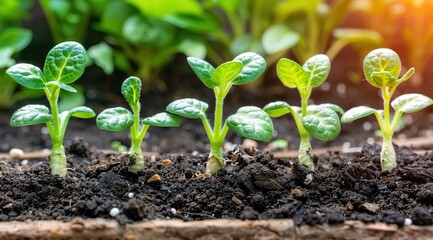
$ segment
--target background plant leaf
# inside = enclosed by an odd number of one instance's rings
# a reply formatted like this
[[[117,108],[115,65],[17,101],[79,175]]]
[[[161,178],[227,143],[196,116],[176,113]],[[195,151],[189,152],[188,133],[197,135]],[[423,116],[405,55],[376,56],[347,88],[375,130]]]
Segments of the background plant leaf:
[[[226,123],[229,128],[241,136],[255,140],[267,142],[272,138],[273,134],[273,124],[271,119],[261,108],[250,106],[240,108],[235,114],[228,117]]]
[[[316,106],[309,106],[307,110],[307,114],[302,120],[303,125],[308,132],[313,136],[322,141],[327,141],[333,139],[339,135],[341,127],[339,117],[337,113],[330,109]]]
[[[99,129],[111,131],[121,131],[125,130],[130,127],[134,124],[134,118],[131,112],[128,110],[124,108],[120,107],[115,107],[117,108],[110,108],[105,110],[98,115],[96,119],[97,125]]]
[[[173,102],[168,105],[166,109],[167,112],[178,115],[188,118],[197,119],[205,116],[205,113],[208,107],[208,104],[204,102],[194,99],[190,98],[186,98],[184,99],[180,99]]]
[[[160,127],[176,127],[180,126],[181,121],[180,120],[177,116],[168,113],[162,112],[150,117],[148,117],[144,119],[141,121],[143,125],[148,125]]]
[[[297,32],[292,30],[285,25],[274,25],[265,31],[262,37],[262,41],[263,47],[266,53],[270,55],[283,51],[285,51],[296,45],[300,41],[300,36]]]

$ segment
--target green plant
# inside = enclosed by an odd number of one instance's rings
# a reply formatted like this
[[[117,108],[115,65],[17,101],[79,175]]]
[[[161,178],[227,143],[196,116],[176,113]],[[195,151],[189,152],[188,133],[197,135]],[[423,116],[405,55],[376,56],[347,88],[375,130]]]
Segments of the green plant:
[[[61,90],[69,92],[77,92],[72,86],[68,85],[76,81],[83,73],[87,60],[86,50],[79,43],[73,42],[64,42],[57,45],[49,51],[45,60],[43,72],[37,67],[30,64],[20,63],[9,68],[6,72],[13,80],[25,87],[32,89],[43,89],[50,104],[50,109],[43,105],[27,105],[19,109],[13,114],[10,122],[12,126],[17,127],[42,123],[46,123],[52,142],[52,150],[50,158],[51,173],[62,176],[66,176],[66,157],[63,144],[63,140],[67,125],[71,117],[86,118],[94,117],[95,113],[90,108],[82,106],[74,108],[68,111],[59,112],[58,105],[58,101]]]
[[[341,121],[345,123],[349,122],[374,114],[376,118],[382,133],[383,142],[380,156],[381,160],[381,165],[383,170],[391,170],[397,168],[396,155],[393,145],[392,138],[394,133],[403,114],[415,112],[420,110],[433,104],[433,100],[426,96],[419,94],[407,94],[399,96],[390,103],[392,96],[399,85],[411,77],[414,72],[414,68],[410,68],[403,76],[399,78],[401,71],[401,62],[397,53],[390,49],[385,48],[381,48],[372,51],[365,57],[363,66],[366,79],[373,86],[381,89],[383,101],[383,110],[378,110],[364,106],[360,106],[350,109],[342,116]],[[390,108],[390,104],[394,108],[395,112],[393,117],[391,117]]]
[[[205,61],[198,58],[190,57],[188,59],[189,65],[198,77],[208,88],[213,89],[216,101],[215,105],[214,126],[212,128],[206,116],[206,111],[208,107],[207,103],[194,99],[189,98],[177,100],[171,103],[167,107],[167,111],[184,117],[201,120],[211,145],[211,148],[207,163],[207,168],[206,173],[211,174],[216,173],[220,168],[224,166],[223,149],[224,140],[229,129],[244,137],[262,141],[268,141],[272,138],[273,130],[272,121],[266,113],[259,108],[251,106],[243,107],[237,110],[236,114],[229,116],[223,124],[223,105],[224,99],[233,85],[242,85],[255,80],[262,74],[266,66],[266,62],[260,55],[250,52],[238,56],[232,61],[226,62],[215,68]]]
[[[99,129],[111,131],[123,131],[130,127],[131,139],[131,146],[129,150],[129,157],[133,160],[129,170],[135,172],[142,170],[144,166],[144,160],[141,145],[142,141],[150,126],[167,127],[176,127],[180,125],[180,119],[176,116],[166,113],[161,113],[140,120],[140,113],[141,107],[140,100],[142,84],[140,79],[136,77],[129,77],[122,83],[121,91],[124,97],[132,109],[132,113],[127,109],[120,107],[106,109],[97,116],[96,121]]]
[[[320,54],[314,56],[309,59],[301,66],[294,61],[284,58],[279,61],[277,65],[277,73],[279,78],[284,85],[290,88],[297,88],[300,94],[301,100],[301,107],[291,106],[285,102],[279,101],[270,103],[264,107],[264,111],[272,117],[279,117],[291,113],[294,119],[301,138],[298,158],[300,163],[308,167],[309,169],[314,171],[314,167],[311,144],[309,139],[311,135],[322,141],[327,141],[337,137],[341,129],[338,113],[343,113],[342,109],[336,105],[332,104],[308,105],[308,101],[313,88],[321,85],[326,79],[330,70],[330,60],[326,55]]]

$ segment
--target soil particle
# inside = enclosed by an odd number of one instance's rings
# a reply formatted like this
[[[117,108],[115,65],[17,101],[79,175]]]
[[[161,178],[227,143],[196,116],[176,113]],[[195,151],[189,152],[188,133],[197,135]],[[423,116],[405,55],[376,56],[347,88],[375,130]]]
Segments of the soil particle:
[[[432,215],[426,208],[422,207],[416,207],[413,211],[412,216],[413,217],[411,217],[414,224],[421,225],[429,225],[433,224],[433,217]]]

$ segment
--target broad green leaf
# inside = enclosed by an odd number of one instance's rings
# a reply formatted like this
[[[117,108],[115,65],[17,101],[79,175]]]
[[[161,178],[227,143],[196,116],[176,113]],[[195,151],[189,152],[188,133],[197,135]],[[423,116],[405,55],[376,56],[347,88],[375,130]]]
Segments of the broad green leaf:
[[[332,110],[337,113],[344,114],[344,110],[340,107],[337,105],[329,103],[323,103],[325,104],[321,104],[317,106],[324,108],[327,108],[331,110]]]
[[[316,87],[321,85],[327,78],[330,71],[330,61],[328,57],[326,55],[322,54],[318,54],[310,58],[304,63],[303,68],[307,73],[309,77],[308,78],[308,86]]]
[[[296,88],[299,86],[307,85],[305,84],[308,80],[308,73],[297,63],[291,60],[285,58],[281,58],[283,59],[280,59],[277,65],[277,74],[282,83],[286,86],[290,88]]]
[[[177,46],[178,50],[187,56],[191,57],[202,58],[206,57],[207,52],[207,48],[206,47],[205,42],[199,40],[187,38],[184,38]]]
[[[30,64],[19,63],[7,69],[6,73],[13,79],[18,83],[23,86],[32,89],[44,89],[45,87],[45,80],[41,70],[37,67]]]
[[[341,122],[344,123],[352,122],[353,121],[367,116],[372,114],[376,113],[380,115],[380,112],[375,109],[369,107],[363,106],[357,106],[359,107],[355,107],[345,112],[341,118]]]
[[[307,110],[307,114],[302,120],[303,125],[308,132],[313,136],[322,141],[327,141],[333,139],[339,135],[341,127],[339,117],[337,113],[330,109],[316,106],[309,106]]]
[[[300,36],[298,32],[292,30],[285,25],[274,25],[265,31],[262,37],[262,43],[265,50],[267,54],[271,55],[279,52],[288,50],[297,44],[300,40]]]
[[[173,102],[168,105],[166,109],[167,112],[189,118],[195,119],[200,118],[205,116],[205,113],[208,107],[208,104],[204,102],[194,99],[188,98],[184,98],[186,99],[180,99]]]
[[[51,121],[52,117],[53,116],[49,113],[49,109],[46,106],[42,105],[27,105],[19,109],[12,115],[10,123],[11,126],[16,127],[31,125],[42,123],[45,123]]]
[[[95,24],[97,28],[101,29],[102,31],[110,33],[110,35],[115,36],[121,36],[123,26],[126,20],[131,16],[136,13],[136,9],[134,7],[123,1],[107,1],[101,13],[100,18],[100,24],[98,25]],[[112,16],[116,16],[115,18]]]
[[[180,120],[178,117],[168,113],[162,112],[164,113],[159,113],[151,117],[148,117],[144,119],[141,121],[143,125],[148,125],[160,127],[176,127],[180,126]]]
[[[66,84],[69,84],[77,80],[83,73],[86,66],[87,60],[87,55],[85,50],[83,46],[78,43],[74,42],[64,42],[57,45],[50,50],[45,61],[44,68],[44,74],[48,81],[55,81]]]
[[[20,51],[26,47],[30,42],[32,38],[32,32],[29,30],[22,28],[9,28],[1,32],[0,37],[0,48],[7,47],[8,47],[12,48],[15,53]]]
[[[163,17],[163,20],[181,28],[184,29],[195,32],[199,32],[208,33],[214,31],[217,27],[217,26],[214,20],[210,17],[206,15],[202,14],[203,15],[193,14],[187,14],[180,13],[176,14],[173,14],[167,15]]]
[[[123,83],[121,88],[121,92],[129,104],[129,105],[133,106],[137,105],[138,102],[139,104],[140,95],[141,93],[142,83],[140,79],[136,77],[128,77]]]
[[[351,44],[351,46],[354,46],[360,49],[365,49],[368,47],[372,47],[371,49],[378,46],[382,45],[382,36],[377,32],[373,30],[353,28],[334,28],[332,33],[335,38],[339,41],[343,43]]]
[[[58,86],[62,89],[69,92],[74,93],[78,92],[77,91],[75,88],[71,86],[66,84],[60,83]]]
[[[372,85],[379,88],[388,87],[392,87],[397,84],[398,79],[401,69],[401,62],[399,57],[397,53],[390,49],[385,48],[381,48],[372,51],[365,57],[363,67],[365,76],[368,82]]]
[[[212,89],[217,86],[217,85],[212,78],[212,74],[214,70],[215,70],[213,66],[207,62],[201,59],[194,57],[188,57],[187,60],[189,65],[194,72],[205,85],[207,87]]]
[[[250,106],[240,108],[235,114],[228,117],[226,121],[227,126],[232,130],[241,136],[255,140],[267,142],[272,138],[273,134],[273,124],[271,119],[261,108]]]
[[[69,111],[71,115],[72,116],[78,118],[86,119],[87,118],[91,118],[95,116],[96,115],[94,111],[91,109],[87,107],[83,106],[79,106],[74,108]]]
[[[111,47],[106,43],[105,42],[101,42],[101,43],[94,45],[88,49],[88,54],[91,60],[98,66],[103,69],[103,70],[105,74],[109,74],[113,73],[114,69],[114,60],[113,51]]]
[[[242,63],[239,61],[231,61],[222,64],[215,69],[216,70],[212,72],[212,78],[214,82],[215,82],[217,86],[223,86],[225,85],[234,79],[242,70]]]
[[[255,80],[265,71],[266,67],[266,63],[265,59],[261,56],[255,53],[251,52],[247,52],[241,54],[236,57],[235,57],[233,61],[240,61],[242,64],[242,69],[240,73],[236,76],[236,78],[232,81],[234,85],[242,85],[250,82]]]
[[[430,98],[421,94],[406,94],[396,98],[396,99],[391,102],[392,107],[398,112],[411,113],[418,111],[427,107],[433,104],[433,100]]]
[[[121,131],[125,130],[130,127],[134,124],[134,118],[131,112],[128,110],[124,108],[120,107],[115,107],[117,108],[110,108],[105,110],[98,115],[96,119],[97,124],[98,128],[103,129],[101,130],[116,131]]]
[[[277,102],[273,102],[266,105],[263,109],[270,117],[275,118],[280,117],[286,114],[290,113],[291,106],[285,102],[281,101],[275,101]]]
[[[265,52],[262,45],[261,40],[256,38],[250,34],[245,34],[234,38],[231,42],[230,47],[230,52],[232,55],[236,55],[236,56],[246,52],[254,52],[261,55],[265,54]]]
[[[134,15],[129,17],[125,23],[122,30],[122,37],[126,40],[134,44],[144,45],[148,48],[160,48],[171,47],[177,42],[174,42],[176,36],[175,34],[176,30],[174,26],[168,23],[158,19],[146,18],[141,15]]]

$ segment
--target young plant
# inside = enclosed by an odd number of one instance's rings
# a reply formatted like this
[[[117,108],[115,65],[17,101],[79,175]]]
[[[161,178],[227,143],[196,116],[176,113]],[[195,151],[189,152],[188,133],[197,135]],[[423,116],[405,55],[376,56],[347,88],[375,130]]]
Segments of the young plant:
[[[253,106],[242,107],[238,109],[237,113],[230,116],[223,123],[223,105],[224,99],[233,85],[242,85],[255,80],[262,74],[266,66],[265,60],[257,54],[249,52],[238,56],[232,61],[226,62],[215,68],[204,60],[192,57],[188,57],[188,63],[192,69],[199,78],[208,88],[213,89],[216,100],[215,106],[214,125],[212,128],[206,116],[206,111],[208,107],[207,103],[194,99],[189,98],[177,100],[169,104],[166,110],[174,114],[193,119],[200,119],[203,125],[211,145],[211,150],[208,158],[206,173],[211,174],[215,173],[224,166],[223,151],[223,146],[224,140],[229,129],[244,137],[262,141],[269,141],[273,133],[273,126],[272,121],[268,115],[261,109]]]
[[[410,113],[418,111],[433,104],[433,100],[421,94],[406,94],[398,97],[390,103],[393,94],[399,85],[411,77],[414,72],[414,68],[410,68],[400,79],[401,63],[398,54],[390,49],[382,48],[371,51],[364,59],[364,73],[367,80],[373,86],[381,89],[383,101],[383,110],[377,110],[369,107],[363,106],[356,107],[351,109],[344,114],[341,119],[342,123],[346,123],[374,114],[381,130],[383,140],[382,149],[380,154],[382,170],[390,170],[395,169],[397,165],[396,160],[396,154],[393,146],[392,139],[394,133],[403,113]],[[394,108],[395,112],[393,117],[390,112],[390,104]]]
[[[140,112],[141,108],[140,99],[142,84],[140,79],[136,77],[129,77],[122,83],[121,91],[124,97],[132,109],[132,113],[127,109],[120,107],[106,109],[97,116],[96,121],[99,129],[111,131],[123,131],[130,127],[131,139],[131,146],[129,150],[129,157],[133,160],[130,166],[130,171],[135,172],[142,170],[144,166],[144,160],[141,145],[144,137],[150,126],[167,127],[176,127],[180,125],[180,119],[173,115],[166,113],[160,113],[153,116],[142,119],[140,119]]]
[[[293,88],[297,88],[301,97],[301,107],[291,106],[285,102],[279,101],[270,103],[264,107],[264,111],[272,117],[279,117],[288,113],[292,114],[300,135],[300,143],[298,159],[300,163],[306,166],[314,172],[314,167],[311,144],[309,139],[311,135],[319,140],[326,141],[330,140],[338,136],[340,129],[340,123],[338,113],[343,113],[342,109],[336,105],[332,104],[308,105],[308,100],[311,94],[313,87],[319,87],[326,79],[330,70],[330,60],[326,55],[320,54],[312,57],[305,62],[303,66],[291,60],[283,58],[277,63],[277,73],[279,78],[286,87]]]
[[[37,124],[42,123],[46,123],[52,142],[52,150],[50,158],[51,173],[54,175],[66,176],[66,157],[63,145],[63,140],[67,125],[71,117],[86,118],[94,117],[95,113],[90,108],[82,106],[74,108],[68,111],[59,112],[58,101],[61,90],[69,92],[77,92],[72,86],[68,85],[74,82],[83,74],[87,61],[87,57],[85,49],[79,43],[73,42],[63,42],[51,49],[47,55],[44,66],[43,72],[37,67],[30,64],[20,63],[9,68],[6,72],[13,80],[25,87],[32,89],[43,89],[50,104],[50,109],[43,105],[27,105],[17,110],[12,116],[10,124],[15,127]]]

